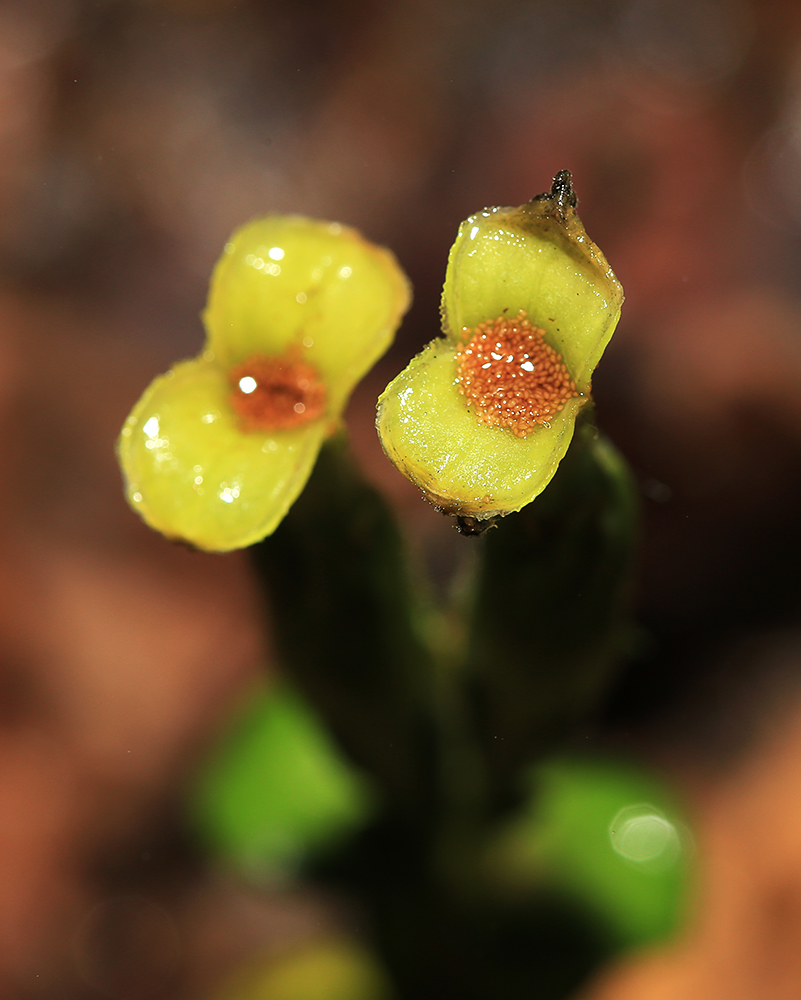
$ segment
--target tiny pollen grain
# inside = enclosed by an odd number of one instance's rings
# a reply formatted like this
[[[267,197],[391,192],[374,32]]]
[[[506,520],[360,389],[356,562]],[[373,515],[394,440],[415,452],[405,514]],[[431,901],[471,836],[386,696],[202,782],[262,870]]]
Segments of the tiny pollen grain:
[[[531,324],[523,310],[514,318],[500,317],[480,323],[457,351],[457,361],[459,390],[474,407],[476,416],[480,422],[509,429],[518,437],[525,438],[539,425],[546,425],[570,400],[580,395],[560,354],[544,341],[545,331]],[[472,332],[467,328],[462,334],[466,339]]]
[[[306,362],[296,360],[291,356],[268,357],[256,354],[229,370],[229,380],[235,388],[230,397],[231,406],[238,416],[245,431],[267,431],[292,429],[317,419],[325,413],[326,387],[315,368]]]

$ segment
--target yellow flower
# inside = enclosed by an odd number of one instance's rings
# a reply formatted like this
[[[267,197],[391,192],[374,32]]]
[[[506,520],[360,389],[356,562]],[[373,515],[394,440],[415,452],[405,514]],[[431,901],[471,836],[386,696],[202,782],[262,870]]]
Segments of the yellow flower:
[[[390,252],[370,243],[349,227],[295,216],[274,216],[249,223],[233,234],[213,272],[204,320],[208,338],[201,353],[154,380],[131,412],[117,446],[129,502],[150,526],[171,538],[208,551],[225,551],[250,545],[273,532],[306,483],[323,440],[334,430],[355,384],[387,349],[410,299],[409,283]]]
[[[576,200],[568,170],[555,177],[552,190],[517,208],[490,208],[463,221],[450,253],[442,300],[443,336],[430,343],[387,388],[379,400],[377,426],[384,450],[400,471],[417,484],[435,506],[447,513],[482,521],[521,509],[545,489],[569,446],[578,412],[589,399],[591,376],[618,322],[624,292],[598,247],[588,238],[575,210]]]

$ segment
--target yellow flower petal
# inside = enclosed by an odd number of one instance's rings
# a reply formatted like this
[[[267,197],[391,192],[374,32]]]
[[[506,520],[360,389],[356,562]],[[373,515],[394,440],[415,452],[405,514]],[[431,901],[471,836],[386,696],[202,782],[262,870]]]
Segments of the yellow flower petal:
[[[177,364],[172,371],[154,380],[126,421],[120,440],[120,458],[126,473],[128,499],[149,525],[172,539],[186,541],[200,549],[224,551],[252,544],[274,530],[304,486],[329,427],[326,418],[289,431],[243,433],[228,400],[232,389],[225,373],[216,363],[201,359]]]
[[[340,413],[354,385],[386,350],[410,299],[409,284],[391,252],[370,243],[349,227],[292,216],[274,216],[252,222],[234,232],[212,274],[208,303],[203,317],[208,333],[207,345],[221,364],[231,366],[254,354],[280,355],[294,347],[306,361],[315,366],[330,387],[330,410]]]
[[[408,281],[392,255],[345,226],[297,217],[276,216],[248,223],[233,235],[214,271],[204,318],[208,335],[206,347],[196,360],[183,362],[151,384],[127,420],[117,445],[129,502],[151,527],[172,538],[209,551],[225,551],[249,545],[272,533],[305,485],[322,442],[335,425],[355,384],[386,350],[410,298]]]
[[[387,388],[379,400],[377,426],[385,453],[443,512],[484,520],[518,510],[536,497],[552,478],[571,441],[576,415],[589,398],[591,375],[619,319],[624,293],[600,250],[589,240],[576,213],[569,172],[556,176],[552,192],[515,209],[486,209],[463,222],[450,254],[442,303],[444,337],[434,340]]]

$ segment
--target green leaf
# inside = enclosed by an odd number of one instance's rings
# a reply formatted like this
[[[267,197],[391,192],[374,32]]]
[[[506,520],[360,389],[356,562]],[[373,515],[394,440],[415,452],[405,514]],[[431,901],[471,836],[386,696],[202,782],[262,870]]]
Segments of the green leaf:
[[[303,699],[284,683],[258,694],[198,777],[190,803],[190,812],[203,839],[225,858],[254,875],[270,876],[290,870],[308,856],[330,847],[363,824],[371,816],[373,800],[367,781],[346,762]]]
[[[685,914],[693,849],[690,835],[670,794],[657,780],[631,767],[609,761],[554,759],[534,769],[529,778],[530,796],[521,813],[500,832],[489,853],[491,873],[501,893],[516,899],[555,886],[595,916],[617,946],[628,947],[654,943],[676,930]]]

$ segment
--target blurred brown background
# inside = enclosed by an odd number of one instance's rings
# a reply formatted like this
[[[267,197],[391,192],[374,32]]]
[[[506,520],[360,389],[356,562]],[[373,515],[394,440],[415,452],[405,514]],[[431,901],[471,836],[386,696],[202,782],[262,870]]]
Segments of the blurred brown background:
[[[444,580],[464,543],[384,461],[371,428],[375,395],[436,330],[447,251],[462,218],[488,204],[517,204],[548,187],[557,169],[572,169],[583,220],[627,289],[623,321],[595,379],[598,418],[632,462],[642,488],[645,516],[640,598],[641,650],[610,696],[589,745],[620,749],[665,771],[689,807],[699,847],[700,874],[691,926],[670,949],[624,962],[588,988],[587,999],[780,1000],[801,995],[801,520],[801,6],[791,0],[357,0],[1,0],[0,22],[0,996],[12,998],[205,997],[238,962],[338,918],[331,902],[276,889],[260,894],[210,870],[182,832],[181,789],[230,708],[269,659],[245,559],[188,552],[152,535],[125,506],[112,445],[127,411],[154,374],[198,350],[207,276],[230,230],[258,213],[289,211],[345,221],[395,250],[415,285],[416,302],[391,352],[355,393],[350,425],[366,470],[393,498],[420,557]]]

